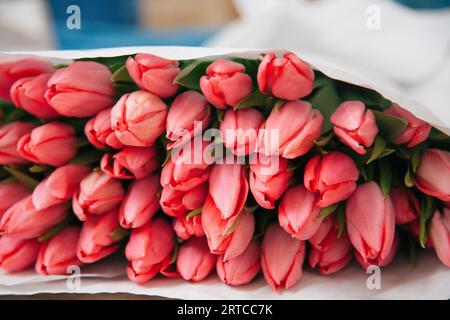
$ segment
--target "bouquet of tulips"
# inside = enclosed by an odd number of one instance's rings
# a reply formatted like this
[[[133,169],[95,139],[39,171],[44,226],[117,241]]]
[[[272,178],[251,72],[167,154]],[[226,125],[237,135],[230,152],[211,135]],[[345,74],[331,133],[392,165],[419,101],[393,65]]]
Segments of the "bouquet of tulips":
[[[144,53],[106,58],[87,58],[57,65],[39,58],[27,57],[0,62],[0,268],[10,273],[33,267],[39,275],[65,274],[69,267],[95,263],[115,253],[128,261],[126,271],[131,282],[144,283],[159,275],[199,282],[214,273],[227,285],[245,285],[262,273],[268,284],[276,290],[291,288],[300,280],[305,265],[326,276],[345,268],[353,258],[365,269],[370,265],[387,266],[399,254],[423,248],[432,249],[443,264],[450,268],[450,137],[373,90],[331,79],[292,53],[276,54],[267,52],[254,59],[232,56],[220,56],[178,61]]]

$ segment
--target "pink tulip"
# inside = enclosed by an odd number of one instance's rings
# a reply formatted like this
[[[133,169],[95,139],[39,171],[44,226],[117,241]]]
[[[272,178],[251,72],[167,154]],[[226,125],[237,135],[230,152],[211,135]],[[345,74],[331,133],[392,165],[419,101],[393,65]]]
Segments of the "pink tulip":
[[[75,192],[73,196],[72,203],[74,213],[81,221],[85,221],[88,214],[99,215],[103,214],[117,207],[122,201],[124,197],[124,189],[121,182],[100,171],[94,171],[82,180],[79,187]]]
[[[387,257],[391,250],[394,238],[395,226],[395,213],[393,204],[389,196],[383,197],[382,191],[376,182],[371,181],[361,184],[347,201],[346,210],[346,217],[347,229],[350,240],[357,251],[365,262],[370,262],[370,264],[379,265],[380,262]]]
[[[166,98],[172,96],[176,93],[178,86],[173,84],[175,77],[180,71],[178,61],[166,59],[155,55],[140,53],[134,57],[129,57],[126,63],[127,70],[132,79],[143,89],[150,91],[152,93],[157,95],[162,98]]]
[[[429,235],[434,245],[434,249],[438,257],[443,264],[450,268],[450,209],[444,208],[441,212],[436,210],[430,222],[429,229]]]
[[[190,218],[184,217],[174,218],[172,225],[175,232],[180,239],[185,240],[189,239],[191,236],[200,237],[204,235],[204,231],[203,229],[201,215],[197,215]]]
[[[259,128],[260,128],[264,121],[263,115],[255,109],[249,108],[250,109],[235,110],[237,111],[231,109],[226,111],[225,115],[220,127],[221,136],[224,142],[225,147],[231,150],[236,156],[242,156],[254,153],[257,148]]]
[[[238,256],[244,252],[252,239],[255,228],[255,219],[252,213],[244,210],[239,215],[232,219],[227,220],[221,219],[221,214],[217,207],[214,204],[212,197],[209,196],[204,204],[202,212],[202,223],[205,234],[207,238],[210,251],[215,254],[224,254],[223,259],[226,261]]]
[[[261,133],[259,139],[259,149],[258,151],[268,156],[273,155],[279,155],[291,160],[307,153],[314,146],[314,140],[321,136],[323,117],[319,110],[313,110],[311,106],[308,102],[300,101],[285,102],[280,108],[273,109],[266,121],[261,127]]]
[[[384,113],[404,119],[407,121],[407,127],[403,131],[399,137],[394,141],[397,144],[407,144],[408,148],[411,148],[422,142],[426,140],[429,134],[432,127],[425,122],[415,117],[412,113],[396,104],[397,103],[393,103],[389,109],[383,111]]]
[[[106,154],[102,157],[100,165],[102,171],[114,178],[119,179],[142,179],[156,171],[160,166],[158,156],[158,150],[154,147],[148,147],[144,148],[138,147],[126,147],[113,155],[109,154]]]
[[[35,262],[38,255],[40,244],[36,239],[24,240],[20,240],[12,237],[4,236],[0,238],[0,268],[9,273],[13,273],[21,271],[26,269],[32,266]]]
[[[340,141],[351,148],[359,154],[365,154],[366,150],[365,147],[371,147],[377,135],[378,131],[373,111],[365,108],[365,105],[360,101],[345,101],[339,105],[330,118],[331,123],[334,125],[334,132]]]
[[[275,201],[281,198],[282,194],[286,191],[293,175],[293,172],[289,169],[287,160],[277,156],[267,157],[262,154],[257,154],[257,163],[250,163],[250,189],[255,199],[260,206],[267,209],[273,209],[275,206]]]
[[[37,210],[33,205],[32,200],[32,196],[30,195],[9,208],[2,217],[0,223],[0,235],[5,235],[19,239],[29,239],[38,237],[42,235],[64,220],[66,218],[69,207],[67,204],[60,204],[41,210]]]
[[[33,204],[36,209],[41,210],[48,208],[54,205],[62,203],[70,200],[82,179],[91,172],[91,168],[84,165],[75,165],[66,165],[58,168],[48,176],[34,189],[32,198]]]
[[[113,210],[101,216],[89,216],[83,224],[77,246],[76,254],[79,260],[84,263],[92,263],[100,260],[110,255],[119,249],[121,243],[116,239],[114,237],[114,232],[120,229],[117,210]]]
[[[306,240],[312,237],[320,226],[321,221],[318,217],[320,209],[316,204],[317,200],[317,196],[313,193],[305,189],[303,185],[298,185],[287,190],[284,194],[278,209],[278,216],[280,225],[283,229],[294,237],[300,240]]]
[[[300,280],[302,273],[302,266],[305,256],[305,242],[293,238],[287,233],[276,223],[272,223],[267,227],[262,244],[261,263],[264,276],[267,282],[275,291],[279,291],[283,287],[288,289],[295,285]]]
[[[22,78],[40,75],[40,74],[53,72],[53,67],[51,63],[47,61],[30,57],[26,57],[20,59],[0,62],[0,98],[6,101],[10,101],[10,89],[14,82]]]
[[[24,164],[30,162],[26,159],[22,158],[17,149],[17,142],[24,136],[30,133],[36,126],[35,124],[21,121],[16,121],[18,122],[13,122],[0,127],[0,165],[13,165]]]
[[[205,237],[198,238],[194,237],[182,244],[178,252],[176,264],[177,270],[183,279],[190,280],[195,282],[203,280],[211,273],[215,266],[217,258],[214,254],[210,253]]]
[[[165,129],[165,125],[167,113],[167,106],[159,97],[149,92],[143,91],[137,91],[123,95],[111,110],[111,127],[119,141],[125,145],[129,146],[144,147],[152,146],[163,132]]]
[[[151,175],[144,179],[136,180],[130,185],[126,196],[120,207],[119,216],[120,225],[126,228],[137,228],[142,226],[150,220],[160,208],[159,201],[160,188],[158,175]]]
[[[65,164],[76,155],[77,151],[75,146],[76,140],[74,128],[61,122],[50,122],[33,129],[31,133],[24,136],[17,142],[17,151],[22,157],[35,163],[51,165],[52,166],[61,166]]]
[[[173,150],[172,156],[162,169],[160,182],[163,187],[168,186],[175,190],[182,191],[187,191],[207,181],[209,177],[211,167],[206,161],[204,153],[209,144],[204,140],[200,143],[193,141],[189,144],[184,145],[180,151],[176,150]],[[176,156],[173,152],[177,152]]]
[[[358,263],[366,270],[370,267],[368,266],[376,265],[380,267],[383,267],[388,265],[393,261],[396,256],[399,244],[399,238],[397,234],[396,234],[391,248],[389,252],[386,257],[378,259],[375,261],[367,260],[366,262],[364,259],[356,250],[355,254],[355,258]]]
[[[427,149],[421,157],[419,166],[417,168],[415,184],[418,189],[422,192],[438,198],[445,202],[446,201],[450,201],[450,152],[437,149]]]
[[[410,190],[402,186],[392,186],[390,190],[390,196],[394,207],[395,215],[395,221],[397,225],[409,223],[413,221],[419,216],[420,212],[420,208],[418,200],[414,193]]]
[[[113,84],[111,71],[104,65],[93,61],[77,61],[67,67],[57,70],[48,81],[45,96],[48,103],[53,108],[61,115],[69,117],[77,117],[81,118],[94,116],[101,111],[112,106],[115,93],[113,89]]]
[[[260,244],[257,240],[253,240],[245,251],[240,255],[227,261],[223,261],[223,255],[218,257],[216,267],[217,273],[221,281],[229,285],[237,286],[249,283],[256,277],[260,270],[260,261],[261,251]]]
[[[338,238],[338,223],[336,218],[332,216],[328,216],[323,222],[313,237],[308,241],[311,243],[312,247],[309,257],[309,263],[312,268],[318,266],[320,274],[328,275],[336,272],[342,269],[351,261],[353,248],[349,240],[347,233],[344,233]]]
[[[319,193],[320,197],[316,205],[323,208],[332,205],[348,198],[353,193],[357,186],[356,182],[359,176],[359,172],[353,160],[345,154],[340,152],[334,151],[322,156],[318,155],[309,160],[305,168],[304,181],[305,186],[309,191]]]
[[[172,252],[174,245],[174,235],[170,224],[163,219],[157,218],[142,227],[132,230],[129,241],[126,246],[125,253],[128,260],[127,273],[129,279],[137,283],[142,283],[146,282],[155,276],[161,270],[162,264],[166,259],[171,257]]]
[[[208,183],[204,183],[191,189],[186,191],[181,191],[172,189],[169,185],[165,186],[162,191],[160,201],[160,205],[164,213],[170,216],[175,217],[182,217],[190,212],[199,208],[203,205],[206,199],[208,192]]]
[[[218,109],[224,109],[228,106],[234,107],[244,98],[250,94],[252,90],[252,81],[249,75],[245,74],[245,65],[228,60],[218,59],[208,66],[206,70],[206,75],[202,76],[199,83],[202,92],[208,101]]]
[[[244,207],[245,202],[247,198],[249,188],[247,180],[245,176],[245,167],[239,164],[215,164],[212,169],[209,180],[209,194],[214,205],[220,213],[221,220],[227,220],[238,215]]]
[[[86,123],[84,131],[85,135],[89,141],[94,146],[99,149],[105,149],[111,147],[115,149],[119,149],[123,148],[123,144],[119,141],[111,128],[111,109],[106,109],[100,112]]]
[[[211,108],[207,103],[206,99],[200,94],[194,91],[187,91],[177,96],[170,107],[166,121],[166,138],[172,141],[167,146],[168,149],[175,148],[191,140],[196,135],[208,128],[211,117]]]
[[[0,183],[0,219],[7,210],[13,205],[18,202],[22,199],[31,194],[30,189],[19,183],[14,181],[8,183],[4,182]]]
[[[76,257],[77,244],[80,236],[80,228],[75,226],[70,226],[65,228],[48,240],[42,243],[35,266],[36,272],[43,275],[64,275],[68,273],[68,268],[72,266],[76,266],[80,267],[84,264]]]
[[[47,88],[47,82],[51,76],[51,74],[42,74],[37,76],[22,78],[15,82],[11,88],[10,95],[13,104],[25,110],[31,114],[37,117],[46,119],[51,118],[55,118],[59,116],[58,114],[47,102],[44,95]]]
[[[313,89],[314,75],[313,71],[310,65],[291,52],[286,52],[282,58],[277,58],[274,54],[270,53],[265,55],[259,67],[257,78],[258,84],[260,91],[266,94],[272,94],[276,97],[287,100],[296,100],[310,94]]]

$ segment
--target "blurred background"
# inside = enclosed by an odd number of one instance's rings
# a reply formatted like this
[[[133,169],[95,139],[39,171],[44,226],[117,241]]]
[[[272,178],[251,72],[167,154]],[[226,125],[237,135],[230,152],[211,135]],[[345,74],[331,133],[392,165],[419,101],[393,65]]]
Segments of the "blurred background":
[[[380,78],[405,92],[413,98],[432,106],[450,127],[450,114],[448,105],[450,98],[450,0],[0,0],[0,51],[64,49],[82,49],[127,46],[166,45],[227,47],[242,48],[281,48],[291,50],[308,57],[319,57],[349,70]]]

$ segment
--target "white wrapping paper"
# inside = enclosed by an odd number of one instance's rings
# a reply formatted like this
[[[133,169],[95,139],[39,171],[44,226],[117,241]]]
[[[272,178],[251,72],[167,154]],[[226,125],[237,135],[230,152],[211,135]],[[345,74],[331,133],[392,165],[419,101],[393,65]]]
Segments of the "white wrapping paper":
[[[19,294],[23,295],[41,293],[99,293],[103,292],[114,293],[118,292],[161,296],[173,298],[192,299],[364,299],[372,298],[381,299],[450,299],[450,269],[441,264],[432,252],[421,252],[416,265],[412,266],[404,257],[398,257],[392,265],[382,269],[379,275],[379,288],[373,288],[373,274],[368,274],[354,262],[349,266],[335,275],[323,276],[305,267],[301,281],[292,289],[276,294],[261,278],[250,285],[239,287],[230,287],[223,284],[213,275],[205,281],[195,284],[180,280],[157,278],[144,285],[137,285],[126,279],[123,259],[112,258],[82,269],[79,285],[73,285],[74,275],[42,277],[29,271],[11,275],[0,273],[0,294]],[[228,55],[253,58],[262,52],[284,52],[279,49],[253,50],[188,47],[129,47],[78,51],[0,52],[0,60],[13,58],[19,55],[32,55],[64,60],[88,57],[107,57],[137,53],[151,53],[171,59],[193,59],[207,56]],[[366,78],[363,73],[347,72],[341,66],[327,63],[313,56],[306,56],[300,52],[296,52],[299,56],[330,77],[339,80],[376,90],[386,98],[394,101],[437,128],[450,135],[450,110],[444,118],[437,118],[427,106],[406,97],[383,79]]]

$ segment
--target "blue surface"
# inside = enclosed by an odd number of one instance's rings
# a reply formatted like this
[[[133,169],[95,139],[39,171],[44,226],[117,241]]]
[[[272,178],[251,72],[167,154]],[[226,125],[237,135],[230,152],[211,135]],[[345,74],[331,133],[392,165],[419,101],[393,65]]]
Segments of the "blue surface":
[[[436,9],[450,7],[450,0],[396,0],[396,1],[412,8],[419,9]]]

